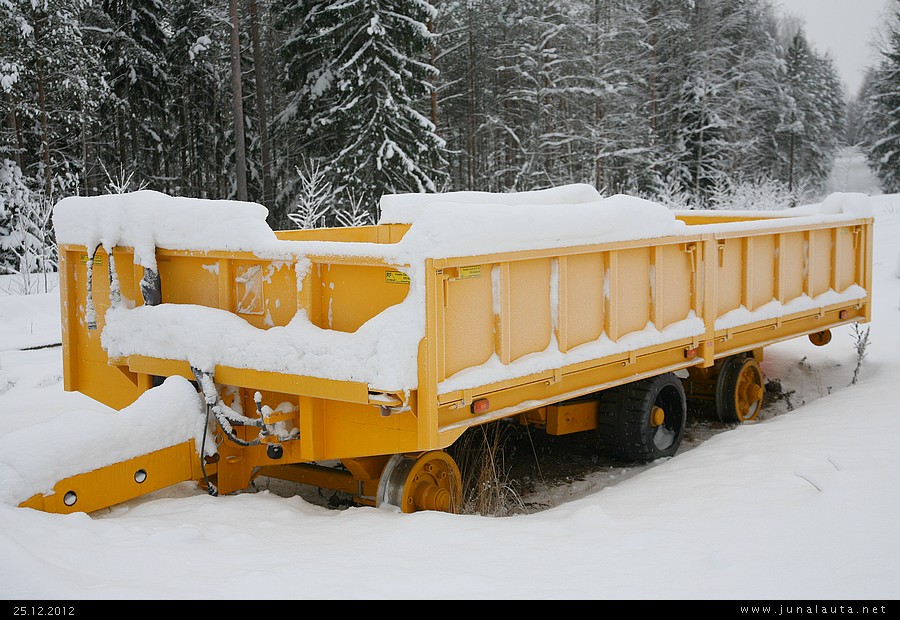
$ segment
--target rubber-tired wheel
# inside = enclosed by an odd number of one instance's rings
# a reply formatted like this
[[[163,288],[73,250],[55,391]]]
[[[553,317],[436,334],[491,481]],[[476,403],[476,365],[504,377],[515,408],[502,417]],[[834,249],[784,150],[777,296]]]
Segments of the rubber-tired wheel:
[[[764,379],[760,366],[754,358],[741,355],[735,355],[726,360],[719,372],[716,387],[716,411],[720,420],[726,424],[739,424],[757,419],[762,408],[764,393]]]
[[[598,430],[600,444],[606,453],[621,459],[635,461],[649,461],[674,455],[680,446],[686,421],[686,399],[681,380],[672,373],[668,373],[605,390],[601,395],[599,403]]]
[[[384,469],[378,487],[377,505],[391,505],[399,508],[405,513],[428,510],[458,513],[461,505],[462,495],[462,486],[460,470],[453,459],[444,451],[431,451],[415,455],[398,454],[391,457]]]

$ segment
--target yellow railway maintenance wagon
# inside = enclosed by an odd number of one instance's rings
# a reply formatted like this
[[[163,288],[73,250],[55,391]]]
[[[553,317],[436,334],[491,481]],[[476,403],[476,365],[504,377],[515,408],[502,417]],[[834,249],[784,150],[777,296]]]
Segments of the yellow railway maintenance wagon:
[[[93,511],[182,481],[195,480],[213,495],[244,490],[256,476],[274,477],[348,492],[358,504],[417,510],[459,511],[461,498],[460,471],[446,450],[468,429],[508,417],[556,435],[594,432],[599,450],[633,462],[674,456],[686,424],[686,397],[706,398],[726,424],[756,420],[763,402],[764,382],[759,363],[766,345],[802,336],[821,346],[837,326],[871,319],[872,220],[860,195],[834,195],[815,207],[774,212],[675,211],[628,195],[603,198],[586,185],[500,196],[473,192],[385,196],[378,225],[274,232],[265,224],[266,209],[257,204],[176,198],[149,191],[92,198],[67,198],[57,205],[53,218],[59,244],[65,389],[83,393],[121,412],[137,406],[145,393],[188,381],[196,394],[196,429],[169,445],[127,455],[65,477],[20,504],[51,512]]]

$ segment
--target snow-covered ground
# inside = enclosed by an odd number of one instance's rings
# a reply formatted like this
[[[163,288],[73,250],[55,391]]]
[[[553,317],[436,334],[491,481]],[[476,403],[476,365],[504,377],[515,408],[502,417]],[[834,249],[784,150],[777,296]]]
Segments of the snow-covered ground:
[[[371,508],[329,509],[306,500],[265,491],[213,498],[188,483],[94,514],[51,515],[0,503],[0,595],[5,599],[373,599],[695,599],[886,600],[900,597],[900,453],[894,443],[900,432],[894,388],[900,378],[900,195],[872,197],[875,212],[874,305],[871,339],[857,385],[850,385],[857,359],[852,328],[838,329],[828,347],[816,348],[804,338],[767,348],[763,369],[768,379],[780,381],[786,397],[759,422],[720,433],[610,485],[606,474],[547,490],[545,497],[530,498],[552,507],[532,514],[501,518],[435,513],[404,514]],[[66,438],[45,435],[56,418],[113,412],[82,395],[62,391],[60,347],[45,347],[59,339],[59,306],[54,292],[26,297],[0,294],[0,497],[5,497],[11,472],[32,480],[52,465],[54,452],[66,450]],[[12,440],[34,446],[28,459],[7,447]]]

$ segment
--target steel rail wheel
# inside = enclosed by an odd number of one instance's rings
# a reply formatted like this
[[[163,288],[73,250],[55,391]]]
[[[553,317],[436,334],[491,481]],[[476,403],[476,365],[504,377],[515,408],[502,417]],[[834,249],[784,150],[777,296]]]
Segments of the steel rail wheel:
[[[459,513],[462,497],[461,473],[455,461],[445,451],[431,451],[415,455],[398,454],[391,457],[386,466],[379,481],[377,505],[388,505],[400,508],[403,513],[410,513],[425,510]]]
[[[738,424],[756,420],[762,408],[765,390],[763,374],[758,362],[751,356],[736,355],[727,359],[719,372],[716,389],[716,410],[720,420],[727,424]]]
[[[832,334],[830,330],[826,330],[818,332],[812,333],[808,336],[811,343],[817,346],[823,346],[828,344],[832,339]]]

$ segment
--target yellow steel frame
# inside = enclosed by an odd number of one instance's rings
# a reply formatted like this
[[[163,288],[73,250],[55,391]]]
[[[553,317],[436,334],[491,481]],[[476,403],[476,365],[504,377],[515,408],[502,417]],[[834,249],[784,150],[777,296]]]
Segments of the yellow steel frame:
[[[51,493],[34,495],[19,506],[55,513],[91,512],[144,495],[181,482],[200,479],[202,475],[193,440],[63,479],[55,484]],[[66,502],[67,495],[75,501]]]

